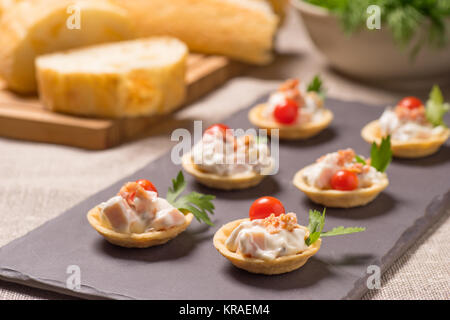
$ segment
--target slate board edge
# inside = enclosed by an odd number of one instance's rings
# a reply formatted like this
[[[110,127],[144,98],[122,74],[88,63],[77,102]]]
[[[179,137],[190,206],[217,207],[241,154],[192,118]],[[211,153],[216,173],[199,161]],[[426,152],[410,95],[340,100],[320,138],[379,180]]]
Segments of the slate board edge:
[[[394,262],[400,257],[433,225],[441,218],[450,213],[450,191],[445,194],[437,197],[427,206],[426,219],[422,218],[416,220],[414,224],[406,230],[391,250],[382,258],[383,262],[377,261],[374,262],[375,265],[382,265],[381,275],[391,267]],[[1,267],[0,272],[0,280],[11,282],[39,289],[52,291],[58,293],[84,299],[137,299],[134,297],[108,292],[101,292],[94,288],[83,285],[79,291],[67,289],[62,282],[46,282],[45,280],[32,277],[28,275]],[[355,282],[353,289],[343,299],[352,300],[360,299],[368,290],[366,282],[369,275],[364,275]],[[432,207],[439,208],[432,211]],[[427,224],[422,222],[427,220]]]
[[[450,212],[450,191],[445,194],[437,196],[428,204],[425,216],[418,219],[402,235],[391,250],[379,261],[374,261],[373,264],[382,266],[381,275],[400,257],[438,220],[445,215],[446,212]],[[0,280],[19,284],[39,289],[52,291],[57,293],[85,299],[137,299],[134,297],[111,292],[103,292],[89,286],[82,285],[79,291],[75,291],[67,288],[63,282],[55,281],[48,281],[31,276],[8,268],[0,267]],[[116,185],[120,185],[130,176],[134,175],[144,169],[152,163],[166,156],[171,151],[169,151],[147,163],[141,168],[123,178],[122,178],[68,209],[61,214],[53,218],[27,233],[23,236],[13,240],[0,248],[0,252],[6,247],[22,239],[44,227],[48,224],[60,219],[69,211],[98,194]],[[353,289],[343,298],[349,300],[360,299],[368,290],[366,283],[368,275],[364,274],[354,283]],[[249,106],[254,105],[266,100],[268,95],[264,94]],[[342,102],[351,104],[359,102],[352,100],[342,100],[329,98],[328,100]],[[236,113],[247,108],[244,107],[221,121],[225,122]],[[380,108],[380,105],[363,103],[369,107],[376,107]],[[431,210],[431,207],[438,208],[435,212]],[[427,222],[421,224],[424,219]]]
[[[382,259],[382,261],[374,261],[373,264],[381,266],[381,275],[383,275],[395,262],[399,258],[406,253],[409,248],[425,234],[427,230],[433,226],[438,221],[445,216],[450,216],[450,190],[446,194],[435,197],[427,206],[425,216],[416,220],[413,225],[406,230],[393,247]],[[354,287],[347,295],[344,299],[350,300],[361,299],[369,290],[366,284],[367,280],[370,275],[366,274],[354,283]]]

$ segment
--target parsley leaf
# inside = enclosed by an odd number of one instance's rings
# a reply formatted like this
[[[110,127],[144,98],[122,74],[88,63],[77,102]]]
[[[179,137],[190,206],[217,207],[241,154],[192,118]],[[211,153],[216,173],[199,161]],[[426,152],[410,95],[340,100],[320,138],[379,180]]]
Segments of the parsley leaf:
[[[325,208],[322,212],[315,210],[309,210],[309,221],[308,225],[309,233],[309,237],[305,241],[306,245],[309,246],[316,242],[319,238],[324,237],[340,236],[341,235],[354,233],[361,232],[366,230],[366,228],[354,227],[344,228],[346,227],[337,227],[327,232],[322,232],[323,228],[325,224]]]
[[[321,233],[321,237],[327,237],[332,236],[343,235],[348,234],[361,232],[366,230],[366,228],[362,227],[350,227],[346,228],[342,226],[334,228],[333,229],[327,232]]]
[[[441,91],[438,85],[434,85],[430,94],[429,99],[426,104],[426,116],[429,122],[434,126],[439,126],[441,125],[447,127],[443,119],[444,115],[450,110],[450,104],[445,102]]]
[[[186,184],[182,171],[180,171],[175,179],[172,180],[172,185],[169,189],[166,197],[167,201],[183,213],[183,214],[192,213],[198,221],[202,221],[210,226],[214,226],[209,217],[207,213],[214,214],[215,207],[211,200],[215,200],[215,195],[207,195],[196,192],[192,192],[189,194],[178,198],[185,188]]]
[[[356,162],[360,163],[364,165],[365,165],[367,164],[365,160],[361,157],[357,155],[355,155],[355,158]]]
[[[309,236],[306,240],[305,243],[309,246],[319,239],[324,226],[325,220],[325,214],[326,208],[322,213],[316,210],[309,210],[309,221],[308,228],[310,232]]]
[[[326,232],[322,232],[325,222],[325,213],[326,209],[324,209],[322,213],[320,211],[314,210],[309,210],[309,221],[308,228],[310,232],[309,237],[305,241],[306,245],[310,246],[315,242],[321,237],[325,237],[341,235],[356,233],[360,232],[365,231],[365,228],[359,227],[350,227],[346,228],[342,226],[334,228],[330,231]]]
[[[391,149],[390,134],[385,138],[383,138],[379,147],[375,142],[372,144],[371,155],[371,165],[380,172],[385,172],[392,159],[392,153]]]
[[[321,96],[323,97],[325,94],[324,90],[323,89],[323,83],[319,75],[316,75],[313,79],[308,85],[307,90],[307,92],[315,92]]]

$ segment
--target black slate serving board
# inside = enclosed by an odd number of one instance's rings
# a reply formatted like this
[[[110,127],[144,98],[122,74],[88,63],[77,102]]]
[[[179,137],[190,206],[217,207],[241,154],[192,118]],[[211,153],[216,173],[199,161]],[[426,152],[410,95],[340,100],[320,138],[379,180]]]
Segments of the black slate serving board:
[[[144,299],[358,299],[367,291],[366,281],[368,265],[377,265],[384,271],[441,216],[450,209],[450,146],[447,142],[436,155],[417,160],[395,160],[387,170],[391,185],[374,202],[364,207],[351,209],[328,209],[325,230],[338,226],[365,226],[368,231],[358,234],[323,239],[321,250],[303,267],[291,273],[275,276],[254,275],[236,268],[216,251],[212,243],[213,234],[222,224],[247,216],[249,207],[254,199],[266,195],[278,197],[288,210],[297,213],[300,224],[307,224],[307,213],[310,208],[323,209],[311,202],[291,184],[296,171],[309,164],[322,155],[342,148],[353,147],[359,154],[368,155],[371,147],[360,138],[360,129],[368,122],[380,116],[383,109],[358,103],[329,99],[326,104],[335,114],[335,119],[330,128],[311,140],[295,142],[280,142],[280,171],[276,176],[266,178],[259,186],[247,190],[226,192],[212,190],[200,185],[187,175],[188,189],[217,195],[215,215],[213,219],[216,226],[209,229],[194,221],[187,231],[165,245],[147,249],[124,249],[109,244],[91,228],[86,219],[88,210],[115,194],[124,182],[144,177],[151,179],[163,194],[180,168],[172,163],[168,154],[93,196],[35,230],[0,249],[0,278],[11,281],[85,298]],[[68,265],[78,265],[81,271],[81,289],[74,291],[66,288]],[[234,128],[250,128],[246,108],[223,122]]]

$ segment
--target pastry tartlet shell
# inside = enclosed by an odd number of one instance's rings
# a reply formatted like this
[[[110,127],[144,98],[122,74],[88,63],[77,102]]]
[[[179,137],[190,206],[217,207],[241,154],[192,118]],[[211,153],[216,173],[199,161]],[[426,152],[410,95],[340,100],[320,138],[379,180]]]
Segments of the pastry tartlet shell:
[[[182,165],[185,171],[192,175],[198,182],[208,187],[216,189],[225,190],[237,190],[246,189],[257,185],[267,176],[251,172],[253,173],[238,174],[230,176],[222,176],[217,174],[205,172],[197,169],[195,165],[192,161],[191,153],[186,153],[182,158]]]
[[[270,275],[280,274],[290,272],[303,266],[308,260],[312,256],[320,249],[321,243],[321,239],[319,239],[304,251],[300,253],[293,255],[279,257],[273,260],[266,260],[248,257],[246,257],[238,253],[228,250],[225,244],[227,239],[235,228],[239,226],[243,222],[250,220],[248,218],[233,221],[224,225],[215,233],[213,241],[216,249],[235,266],[252,273]],[[304,229],[309,233],[308,228],[301,226]]]
[[[446,129],[442,134],[433,136],[428,139],[415,139],[408,141],[400,141],[391,139],[391,147],[393,155],[400,158],[418,158],[428,156],[437,152],[450,136],[450,130]],[[379,121],[375,120],[367,124],[361,131],[361,135],[366,142],[371,143],[376,142],[379,146],[382,136],[380,130]]]
[[[109,242],[118,246],[130,248],[146,248],[163,244],[174,238],[188,227],[192,221],[193,215],[189,212],[185,217],[185,223],[179,226],[172,227],[166,230],[148,232],[140,234],[133,233],[129,234],[121,233],[114,231],[103,224],[100,217],[101,210],[98,206],[88,211],[87,218],[92,227]]]
[[[318,134],[330,125],[334,117],[332,112],[328,109],[324,109],[323,119],[320,121],[308,123],[300,125],[284,125],[276,122],[270,119],[266,119],[262,114],[266,104],[260,104],[250,109],[248,116],[250,122],[254,125],[262,129],[266,129],[270,136],[273,129],[279,129],[279,138],[287,140],[300,140],[312,137]]]
[[[314,202],[328,207],[343,208],[349,208],[366,205],[368,203],[374,200],[389,184],[389,182],[386,174],[383,174],[383,178],[380,183],[378,183],[366,188],[361,188],[351,191],[329,190],[324,190],[308,185],[303,176],[304,171],[312,165],[310,165],[297,172],[294,177],[293,182],[294,185],[303,192]]]

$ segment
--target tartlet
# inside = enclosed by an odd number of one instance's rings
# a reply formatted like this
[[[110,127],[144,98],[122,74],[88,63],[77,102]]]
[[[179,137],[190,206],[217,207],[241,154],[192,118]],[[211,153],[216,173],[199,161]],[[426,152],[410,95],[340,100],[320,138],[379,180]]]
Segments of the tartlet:
[[[361,134],[362,138],[367,142],[371,144],[380,144],[383,137],[387,135],[391,135],[391,147],[393,155],[400,158],[418,158],[428,156],[436,153],[443,144],[447,141],[450,136],[450,131],[446,126],[443,119],[445,113],[450,110],[450,104],[445,103],[441,92],[438,86],[434,86],[430,94],[430,97],[425,106],[417,97],[407,97],[402,99],[395,108],[388,107],[383,113],[380,119],[370,122],[362,129]]]
[[[230,236],[231,232],[243,222],[245,221],[249,221],[249,218],[232,221],[221,227],[216,233],[213,240],[215,248],[234,265],[239,268],[252,273],[271,275],[280,274],[290,272],[303,266],[307,262],[309,258],[316,254],[320,248],[321,244],[321,239],[312,244],[306,251],[293,255],[279,257],[273,260],[265,260],[248,257],[246,257],[238,253],[228,250],[225,244],[226,239]],[[309,233],[308,228],[301,226],[304,229]]]
[[[255,126],[267,130],[268,134],[273,135],[277,135],[280,139],[293,140],[307,139],[318,134],[330,125],[333,119],[333,113],[329,110],[324,108],[324,94],[320,78],[316,76],[307,88],[303,88],[298,79],[290,79],[283,83],[277,91],[271,94],[267,102],[257,105],[251,109],[248,115],[249,121]]]
[[[182,225],[173,227],[167,230],[146,232],[140,234],[136,233],[126,234],[117,232],[105,226],[102,222],[100,216],[100,207],[95,207],[88,212],[87,217],[90,224],[93,228],[109,242],[118,246],[130,248],[146,248],[163,244],[174,238],[182,232],[185,231],[192,221],[193,215],[189,212],[185,217],[186,222]]]
[[[438,135],[431,136],[427,139],[415,139],[407,141],[401,141],[393,139],[391,141],[391,148],[394,156],[401,158],[416,158],[425,157],[436,153],[443,144],[447,141],[450,136],[450,130],[447,128]],[[382,137],[379,120],[374,120],[366,125],[361,131],[361,135],[366,142],[380,144]]]
[[[228,176],[222,176],[217,174],[204,172],[198,169],[194,163],[192,162],[192,158],[190,152],[182,156],[182,163],[183,169],[194,177],[200,183],[208,187],[216,189],[225,190],[237,190],[246,189],[258,185],[266,176],[254,172],[242,173],[234,175]]]
[[[313,164],[307,166],[300,170],[294,175],[293,182],[294,186],[308,196],[311,201],[329,207],[344,208],[348,208],[366,205],[373,200],[384,190],[388,187],[389,183],[388,177],[384,172],[391,161],[392,154],[390,148],[389,139],[384,139],[379,147],[373,145],[371,155],[376,160],[362,158],[355,153],[353,149],[342,150],[324,155]]]
[[[291,140],[296,140],[307,139],[317,135],[329,126],[333,119],[333,113],[329,110],[323,110],[323,117],[320,121],[308,123],[300,125],[284,125],[263,117],[262,115],[263,111],[266,107],[266,104],[259,104],[251,109],[248,116],[251,123],[256,126],[262,129],[266,129],[271,136],[273,130],[278,130],[278,135],[280,139]]]
[[[249,218],[236,220],[223,225],[214,235],[213,243],[218,252],[232,263],[236,267],[252,273],[270,275],[275,275],[290,272],[300,268],[313,256],[319,251],[322,242],[321,237],[326,237],[354,233],[364,231],[366,228],[350,228],[338,227],[328,232],[322,232],[325,222],[325,210],[321,212],[314,210],[309,210],[309,219],[308,228],[297,224],[297,217],[295,213],[287,213],[281,201],[273,197],[266,196],[255,200],[249,209]]]
[[[143,179],[127,183],[122,187],[117,195],[90,210],[87,214],[88,221],[93,228],[109,242],[115,245],[128,248],[146,248],[163,244],[174,238],[187,229],[195,216],[197,220],[202,221],[211,226],[213,225],[209,218],[208,213],[213,214],[214,206],[211,201],[216,197],[194,192],[185,196],[180,196],[186,186],[181,170],[176,178],[172,181],[172,185],[167,194],[167,200],[159,197],[157,189],[150,181]]]
[[[309,166],[308,166],[296,173],[293,180],[293,184],[300,190],[306,194],[313,202],[329,207],[344,208],[348,208],[366,205],[367,204],[372,201],[384,190],[388,187],[389,182],[386,174],[383,174],[382,180],[378,183],[366,188],[361,188],[351,191],[329,190],[322,190],[308,184],[304,178],[304,172]]]
[[[270,153],[266,142],[259,142],[258,138],[252,135],[246,135],[239,137],[234,137],[230,128],[223,124],[215,124],[208,128],[205,132],[201,141],[193,147],[192,151],[183,155],[182,160],[182,166],[185,171],[190,174],[200,183],[211,188],[223,190],[237,190],[246,189],[258,185],[269,174],[271,174],[274,164],[274,160],[270,157]],[[244,163],[237,163],[238,156],[245,157]],[[250,154],[258,159],[253,164],[248,160],[251,158]],[[209,157],[209,162],[203,159],[204,154]],[[199,156],[199,162],[195,162],[196,156]],[[230,163],[225,163],[225,161],[230,161]]]

